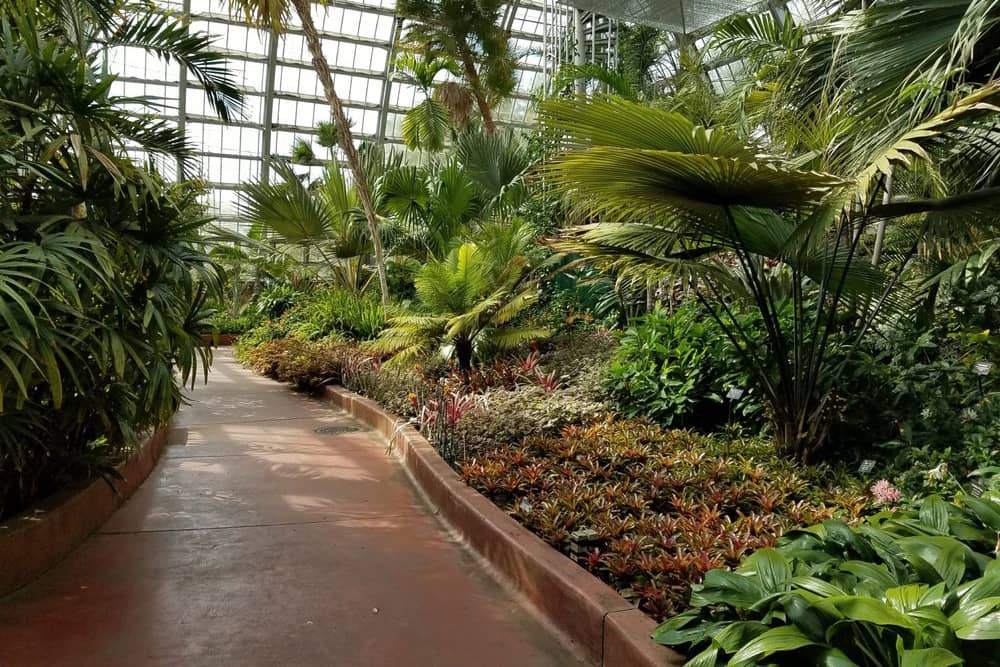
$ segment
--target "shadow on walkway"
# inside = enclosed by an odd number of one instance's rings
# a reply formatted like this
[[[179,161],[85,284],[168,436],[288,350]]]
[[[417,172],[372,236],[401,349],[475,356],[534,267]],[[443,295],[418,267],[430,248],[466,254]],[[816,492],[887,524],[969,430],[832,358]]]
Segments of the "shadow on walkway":
[[[72,665],[186,665],[501,666],[570,665],[581,664],[517,599],[494,582],[460,544],[455,542],[420,501],[397,461],[386,455],[382,441],[344,413],[239,368],[227,351],[219,350],[209,384],[196,388],[178,417],[162,461],[137,494],[75,552],[36,582],[0,602],[0,665],[6,667]]]

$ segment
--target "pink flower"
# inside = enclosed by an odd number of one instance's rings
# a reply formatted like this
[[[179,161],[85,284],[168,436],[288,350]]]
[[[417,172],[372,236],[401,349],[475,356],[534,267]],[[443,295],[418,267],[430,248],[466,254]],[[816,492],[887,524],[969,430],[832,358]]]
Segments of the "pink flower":
[[[870,490],[874,497],[877,504],[882,505],[893,505],[899,501],[901,495],[899,491],[892,483],[885,479],[880,479],[871,486]]]

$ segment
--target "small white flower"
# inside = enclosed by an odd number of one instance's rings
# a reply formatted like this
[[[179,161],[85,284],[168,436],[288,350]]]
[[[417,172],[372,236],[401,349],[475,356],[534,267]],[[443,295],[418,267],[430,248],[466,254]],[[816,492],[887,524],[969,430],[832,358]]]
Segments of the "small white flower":
[[[960,417],[961,421],[966,422],[971,422],[975,420],[978,416],[977,412],[973,407],[969,407],[961,410]]]
[[[948,463],[942,462],[934,468],[926,472],[928,479],[940,481],[946,479],[948,475]]]
[[[526,500],[521,500],[519,507],[520,510],[525,513],[529,513],[533,510],[533,505]]]

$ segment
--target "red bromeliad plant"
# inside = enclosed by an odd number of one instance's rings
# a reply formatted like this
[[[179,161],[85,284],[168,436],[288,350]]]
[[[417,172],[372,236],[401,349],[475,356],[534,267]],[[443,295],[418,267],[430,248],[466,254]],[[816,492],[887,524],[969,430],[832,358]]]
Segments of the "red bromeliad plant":
[[[460,469],[467,483],[497,502],[524,525],[632,599],[655,618],[663,618],[685,607],[692,582],[697,584],[710,569],[733,566],[753,550],[774,545],[781,534],[790,527],[839,515],[852,522],[866,507],[862,495],[831,486],[775,456],[765,443],[749,442],[734,456],[724,441],[683,431],[666,431],[642,422],[608,420],[589,427],[569,427],[557,438],[531,438],[520,446],[509,446],[465,462]]]

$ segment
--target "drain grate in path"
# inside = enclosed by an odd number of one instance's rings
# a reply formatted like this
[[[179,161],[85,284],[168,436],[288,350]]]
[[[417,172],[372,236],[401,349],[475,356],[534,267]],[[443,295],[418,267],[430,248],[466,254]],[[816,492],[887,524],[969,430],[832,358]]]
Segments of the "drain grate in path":
[[[356,432],[362,431],[361,429],[354,426],[340,425],[330,425],[328,426],[322,426],[314,429],[315,432],[321,434],[338,434]]]

